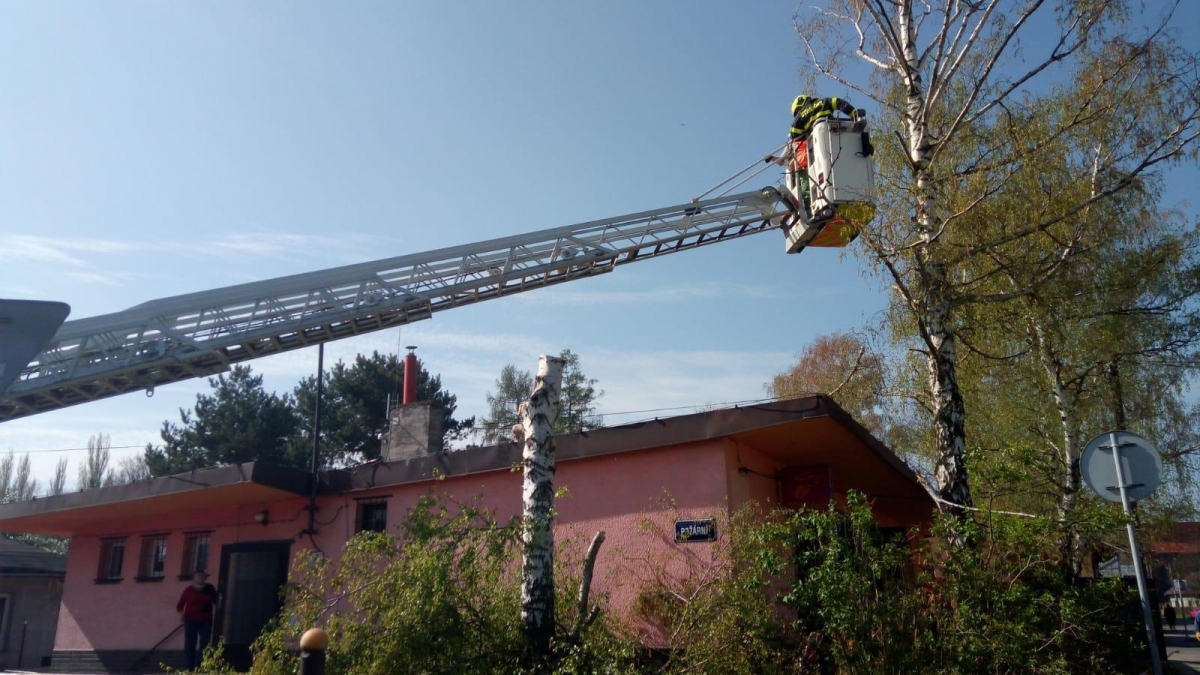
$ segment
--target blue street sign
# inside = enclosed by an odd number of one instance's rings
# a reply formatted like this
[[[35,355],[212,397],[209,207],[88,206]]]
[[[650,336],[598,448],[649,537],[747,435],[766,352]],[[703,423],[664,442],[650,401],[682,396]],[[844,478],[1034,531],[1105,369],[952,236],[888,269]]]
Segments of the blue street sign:
[[[716,540],[717,536],[715,522],[711,519],[702,519],[698,520],[676,520],[675,525],[675,542],[680,543],[709,542]]]

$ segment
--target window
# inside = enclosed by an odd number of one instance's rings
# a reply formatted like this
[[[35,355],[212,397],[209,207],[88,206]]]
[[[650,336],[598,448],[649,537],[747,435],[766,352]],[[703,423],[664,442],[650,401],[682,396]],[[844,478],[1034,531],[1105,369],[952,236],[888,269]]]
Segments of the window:
[[[167,535],[163,534],[142,536],[137,581],[160,581],[164,578],[165,572],[166,544]]]
[[[113,583],[121,580],[125,543],[125,538],[116,538],[112,539],[102,539],[97,578],[97,583]]]
[[[355,532],[386,532],[387,508],[385,498],[371,498],[358,501]]]
[[[185,533],[184,553],[180,573],[180,580],[189,579],[197,572],[208,572],[208,561],[210,544],[209,540],[210,532]]]

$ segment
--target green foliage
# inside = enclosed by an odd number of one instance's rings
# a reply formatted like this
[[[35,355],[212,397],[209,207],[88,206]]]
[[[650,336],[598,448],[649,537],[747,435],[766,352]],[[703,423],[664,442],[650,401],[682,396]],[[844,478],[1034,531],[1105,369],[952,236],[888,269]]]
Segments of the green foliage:
[[[596,413],[596,402],[604,393],[596,388],[597,380],[583,374],[579,354],[565,348],[558,356],[565,361],[560,390],[559,412],[554,431],[555,435],[565,435],[600,427],[603,421]],[[520,404],[526,400],[533,391],[535,379],[531,371],[521,370],[509,363],[502,370],[494,385],[494,389],[486,395],[489,411],[483,422],[483,441],[488,444],[509,442],[513,440],[512,427],[520,422],[517,413]]]
[[[855,334],[835,332],[831,334],[818,336],[799,353],[795,362],[787,370],[775,375],[765,388],[775,398],[785,398],[819,394],[829,395],[856,420],[882,439],[887,436],[887,425],[885,420],[886,402],[884,394],[884,365],[880,356],[873,352],[863,338]]]
[[[117,475],[137,479],[147,471],[156,477],[195,469],[251,461],[262,461],[308,469],[310,463],[315,395],[315,376],[300,381],[292,395],[269,393],[264,389],[262,375],[254,375],[249,366],[237,365],[228,374],[209,379],[212,393],[198,395],[193,410],[180,410],[181,423],[164,422],[161,433],[163,446],[147,446],[141,463],[121,466]],[[339,361],[326,375],[322,415],[322,465],[378,459],[388,423],[386,407],[390,391],[395,403],[403,381],[403,362],[395,356],[376,353],[369,356],[358,355],[351,366]],[[441,379],[422,368],[418,374],[418,397],[441,406],[446,440],[460,438],[475,420],[455,420],[456,397],[442,389]]]
[[[165,445],[158,447],[148,447],[145,454],[146,463],[154,476],[163,476],[199,468],[253,461],[262,461],[302,467],[307,466],[307,456],[290,453],[289,443],[297,428],[291,396],[265,392],[262,375],[253,375],[249,366],[234,365],[229,374],[208,379],[213,392],[209,394],[198,394],[192,411],[180,410],[181,424],[165,422],[160,433]]]
[[[1004,449],[1013,445],[1038,454],[1037,491],[1022,486],[1020,499],[1036,502],[1040,513],[1068,513],[1079,506],[1078,454],[1087,437],[1113,425],[1157,431],[1180,427],[1181,387],[1195,375],[1197,270],[1194,226],[1161,204],[1163,177],[1173,167],[1195,164],[1200,147],[1200,85],[1193,50],[1182,37],[1171,7],[1134,11],[1125,0],[925,4],[910,1],[865,4],[857,0],[805,0],[795,27],[815,67],[806,69],[813,81],[821,75],[878,103],[871,130],[877,139],[875,199],[879,215],[862,233],[854,249],[877,272],[890,297],[888,322],[899,362],[923,361],[921,377],[906,367],[888,388],[929,433],[922,444],[928,463],[938,465],[941,496],[964,503],[1006,493],[1002,486],[981,484],[974,479],[988,469],[962,459],[969,447],[976,461],[1005,460]],[[1057,21],[1056,40],[1025,39]],[[1120,378],[1105,381],[1109,364],[1120,366]],[[1195,475],[1195,459],[1179,476]]]
[[[239,671],[229,665],[225,657],[225,645],[223,639],[214,637],[214,641],[205,651],[200,665],[196,671],[174,671],[168,667],[163,668],[165,672],[197,672],[206,675],[233,675]]]
[[[322,448],[329,452],[324,463],[340,461],[368,461],[380,457],[383,438],[388,428],[387,407],[389,399],[393,406],[399,404],[404,378],[404,361],[393,354],[383,355],[376,351],[369,356],[357,355],[352,366],[339,361],[326,373],[322,406]],[[417,396],[419,401],[431,401],[442,409],[444,436],[446,443],[459,438],[474,425],[474,419],[458,420],[454,417],[458,399],[442,388],[440,376],[431,375],[422,365],[417,374]],[[302,380],[293,390],[298,426],[296,453],[308,456],[311,446],[316,386],[315,375]]]
[[[353,538],[339,561],[306,551],[295,561],[284,608],[254,645],[253,674],[278,675],[296,673],[298,636],[310,627],[323,626],[331,635],[326,667],[329,675],[409,673],[710,673],[714,675],[772,673],[863,675],[879,673],[969,674],[1138,672],[1144,666],[1136,622],[1121,625],[1135,600],[1132,590],[1115,580],[1075,583],[1057,555],[1058,523],[1040,518],[939,522],[927,533],[878,528],[865,498],[852,492],[844,509],[762,512],[748,507],[717,524],[722,537],[706,556],[684,549],[676,561],[664,556],[639,561],[642,584],[636,617],[666,642],[656,658],[640,657],[634,641],[605,615],[575,634],[579,547],[567,546],[557,560],[559,631],[550,661],[531,664],[521,627],[519,592],[519,521],[501,523],[477,506],[428,495],[411,508],[399,538],[368,532]],[[973,545],[960,547],[940,546],[951,526]],[[204,672],[225,672],[217,653],[205,661]]]
[[[559,355],[565,362],[562,375],[558,417],[556,421],[554,433],[560,435],[574,433],[600,427],[603,419],[595,415],[595,402],[604,392],[596,389],[597,380],[586,376],[583,372],[578,354],[569,349],[564,349]]]
[[[850,495],[848,510],[780,512],[764,521],[759,513],[737,514],[717,554],[734,573],[711,580],[695,574],[682,583],[664,585],[660,577],[645,591],[640,609],[669,635],[667,672],[732,673],[792,672],[797,673],[1062,673],[1133,672],[1144,665],[1134,629],[1123,631],[1114,625],[1135,598],[1115,579],[1074,584],[1057,555],[1053,521],[1015,518],[989,522],[954,521],[954,533],[974,543],[969,547],[938,546],[952,523],[940,521],[929,540],[878,529],[862,496]]]
[[[273,675],[296,672],[298,636],[309,627],[322,626],[329,632],[328,674],[378,675],[400,672],[425,673],[619,672],[632,660],[632,649],[598,621],[576,639],[566,634],[558,640],[553,664],[528,664],[520,618],[519,583],[519,527],[516,520],[499,524],[492,515],[472,505],[464,505],[427,495],[410,510],[401,536],[395,538],[379,533],[363,533],[353,538],[337,562],[307,551],[295,562],[284,609],[255,644],[252,674]],[[561,625],[572,625],[572,616],[564,615]],[[573,605],[564,595],[562,606]]]
[[[518,423],[517,411],[519,406],[533,392],[534,378],[530,371],[518,369],[514,364],[506,364],[494,384],[494,389],[486,395],[489,411],[483,422],[483,443],[489,444],[513,441],[512,427]]]

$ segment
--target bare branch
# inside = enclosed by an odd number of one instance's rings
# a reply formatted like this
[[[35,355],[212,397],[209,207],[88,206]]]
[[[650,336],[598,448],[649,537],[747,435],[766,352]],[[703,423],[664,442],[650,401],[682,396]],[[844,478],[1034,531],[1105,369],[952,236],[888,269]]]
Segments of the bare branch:
[[[899,112],[899,108],[888,101],[879,97],[873,92],[836,74],[832,70],[821,64],[808,36],[797,26],[797,33],[804,45],[812,64],[822,76],[849,88],[868,97],[883,108]]]
[[[976,296],[961,296],[955,300],[955,304],[964,304],[969,302],[990,303],[1002,302],[1029,295],[1052,279],[1057,271],[1070,257],[1074,249],[1074,244],[1061,251],[1054,263],[1044,270],[1040,277],[1024,286],[1013,291]]]
[[[920,75],[914,72],[904,57],[903,42],[895,32],[894,27],[888,18],[888,10],[883,5],[881,0],[868,0],[862,4],[871,16],[886,44],[896,60],[896,68],[906,79]],[[902,14],[907,10],[911,12],[911,0],[898,0],[898,5]]]
[[[854,363],[850,371],[842,382],[837,385],[833,390],[826,394],[832,398],[856,375],[860,368],[863,357],[866,352],[866,347],[862,346],[859,350]]]
[[[890,70],[891,66],[869,55],[865,50],[865,35],[860,25],[860,21],[854,20],[850,21],[859,36],[859,41],[856,50],[856,54],[862,59],[882,70]]]
[[[599,607],[592,608],[589,612],[589,594],[596,560],[601,546],[605,540],[605,531],[598,531],[594,536],[586,554],[584,562],[583,575],[579,587],[576,622],[571,634],[572,640],[577,643],[583,630],[595,621],[599,613]]]
[[[1157,145],[1145,157],[1140,163],[1119,180],[1095,193],[1092,197],[1079,203],[1065,212],[1034,225],[1002,237],[966,249],[959,258],[967,258],[987,250],[1046,230],[1054,225],[1083,211],[1091,205],[1110,196],[1114,195],[1131,186],[1135,179],[1150,168],[1162,162],[1173,159],[1200,136],[1200,132],[1194,132],[1189,135],[1182,134],[1200,114],[1198,110]],[[1171,150],[1160,155],[1159,151],[1176,139]]]
[[[930,69],[932,74],[928,84],[931,88],[936,84],[941,61],[945,53],[946,37],[949,32],[950,27],[955,21],[960,11],[952,12],[949,6],[944,9],[942,24],[937,34],[937,39],[931,42],[918,58],[919,67],[922,67],[929,56],[931,50],[937,50]],[[955,6],[961,10],[962,4]]]
[[[1061,39],[1047,59],[1018,79],[1011,86],[976,113],[968,118],[971,109],[990,77],[991,72],[999,62],[1009,44],[1023,25],[1042,4],[1044,0],[1036,0],[1018,19],[1005,36],[996,50],[990,57],[981,74],[975,78],[975,84],[955,119],[949,126],[943,135],[942,142],[934,152],[935,157],[938,152],[963,124],[965,120],[969,123],[974,121],[1004,100],[1014,91],[1053,63],[1063,59],[1078,48],[1079,44],[1069,51],[1060,55],[1058,51],[1065,36]]]
[[[997,0],[991,0],[973,29],[965,44],[960,47],[958,45],[959,38],[973,11],[964,16],[959,32],[951,46],[951,53],[957,52],[945,72],[939,75],[940,82],[937,90],[931,85],[926,101],[926,111],[936,105],[942,94],[972,50],[997,5]],[[1028,9],[1012,28],[1008,36],[991,59],[982,77],[978,79],[975,89],[976,93],[982,88],[993,65],[998,61],[1009,41],[1027,17],[1037,10],[1044,0],[1036,0],[1033,6]],[[973,99],[973,95],[963,107],[969,108]],[[945,136],[952,136],[952,131]]]

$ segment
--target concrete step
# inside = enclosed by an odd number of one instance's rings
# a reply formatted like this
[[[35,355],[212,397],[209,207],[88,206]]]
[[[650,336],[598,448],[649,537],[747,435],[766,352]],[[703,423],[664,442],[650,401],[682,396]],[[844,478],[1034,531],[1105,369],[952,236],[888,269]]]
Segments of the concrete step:
[[[64,674],[123,673],[160,673],[164,671],[164,665],[174,670],[184,670],[184,656],[182,650],[160,650],[147,655],[144,650],[106,650],[104,651],[54,651],[51,656],[51,664],[48,672]]]

